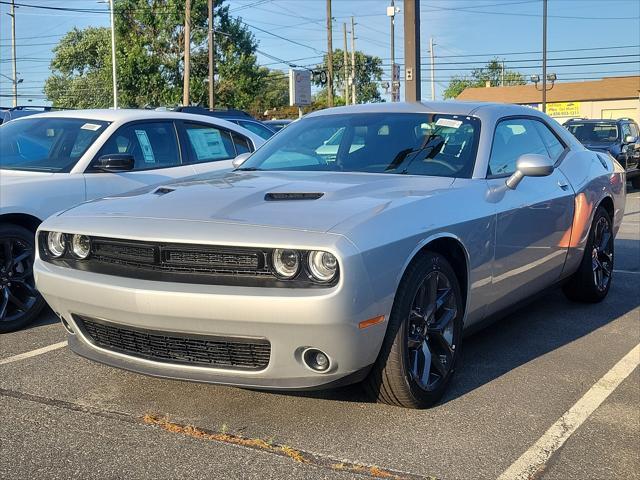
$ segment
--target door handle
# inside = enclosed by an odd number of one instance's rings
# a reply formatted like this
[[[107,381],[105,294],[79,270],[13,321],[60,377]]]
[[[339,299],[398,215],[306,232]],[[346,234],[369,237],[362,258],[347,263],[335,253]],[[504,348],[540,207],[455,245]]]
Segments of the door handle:
[[[568,183],[567,183],[563,180],[559,180],[558,182],[558,186],[562,189],[566,191],[569,187]]]

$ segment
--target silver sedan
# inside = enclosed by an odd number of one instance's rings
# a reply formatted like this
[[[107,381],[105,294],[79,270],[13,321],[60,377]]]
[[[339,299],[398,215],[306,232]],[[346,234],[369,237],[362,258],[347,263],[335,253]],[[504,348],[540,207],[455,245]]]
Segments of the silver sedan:
[[[315,112],[288,126],[227,175],[206,175],[80,205],[46,220],[37,233],[38,253],[34,269],[38,289],[63,321],[73,351],[96,361],[150,375],[267,389],[304,389],[323,388],[361,381],[378,400],[407,407],[429,407],[442,396],[458,364],[463,336],[548,288],[560,284],[571,300],[601,302],[611,286],[614,260],[613,241],[624,215],[625,173],[611,156],[586,150],[573,136],[548,116],[523,106],[448,102],[351,106]]]

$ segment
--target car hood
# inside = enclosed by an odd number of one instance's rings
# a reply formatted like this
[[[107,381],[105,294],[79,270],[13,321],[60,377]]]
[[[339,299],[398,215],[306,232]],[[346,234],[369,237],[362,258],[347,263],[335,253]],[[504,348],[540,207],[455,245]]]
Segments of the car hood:
[[[343,222],[357,216],[358,221],[362,221],[387,209],[430,196],[449,188],[453,182],[452,178],[381,174],[329,172],[237,172],[199,176],[126,194],[85,203],[66,211],[63,216],[88,217],[100,216],[207,222],[215,222],[262,226],[321,232],[327,232]]]

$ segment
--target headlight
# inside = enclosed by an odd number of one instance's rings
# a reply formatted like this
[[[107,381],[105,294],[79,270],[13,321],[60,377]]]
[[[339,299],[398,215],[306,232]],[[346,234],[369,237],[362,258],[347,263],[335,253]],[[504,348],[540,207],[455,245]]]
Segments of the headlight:
[[[289,279],[296,276],[300,267],[300,258],[299,254],[296,250],[284,249],[275,249],[273,252],[273,266],[277,274],[282,278]]]
[[[71,243],[71,249],[74,255],[80,259],[84,259],[88,257],[90,253],[90,248],[91,244],[89,236],[76,234],[77,235],[73,235]]]
[[[47,247],[49,252],[52,256],[56,258],[62,256],[65,252],[67,245],[66,237],[64,233],[58,232],[49,232],[47,236]]]
[[[331,281],[336,275],[338,264],[336,257],[332,253],[321,251],[312,251],[309,255],[309,269],[314,278],[323,282]]]

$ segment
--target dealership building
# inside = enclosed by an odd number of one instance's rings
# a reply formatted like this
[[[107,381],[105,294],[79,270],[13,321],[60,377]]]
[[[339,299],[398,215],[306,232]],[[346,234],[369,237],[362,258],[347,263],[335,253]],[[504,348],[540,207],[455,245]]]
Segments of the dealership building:
[[[640,124],[640,76],[627,76],[606,78],[595,81],[571,82],[557,82],[550,88],[552,84],[547,84],[547,113],[561,123],[572,118],[580,118],[595,119],[604,118],[608,119],[631,118]],[[542,95],[540,82],[538,85],[525,85],[498,87],[479,87],[467,88],[458,96],[456,100],[495,102],[520,104],[541,110]]]

